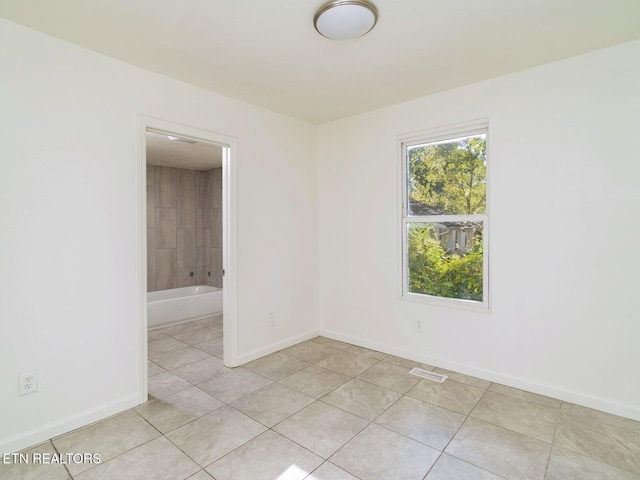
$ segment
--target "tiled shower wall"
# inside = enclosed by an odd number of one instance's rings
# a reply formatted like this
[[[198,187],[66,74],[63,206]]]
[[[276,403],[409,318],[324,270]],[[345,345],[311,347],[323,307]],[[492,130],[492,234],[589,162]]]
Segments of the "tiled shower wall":
[[[195,285],[208,285],[222,287],[222,168],[203,171],[199,171],[147,165],[147,221],[148,291],[153,291]]]

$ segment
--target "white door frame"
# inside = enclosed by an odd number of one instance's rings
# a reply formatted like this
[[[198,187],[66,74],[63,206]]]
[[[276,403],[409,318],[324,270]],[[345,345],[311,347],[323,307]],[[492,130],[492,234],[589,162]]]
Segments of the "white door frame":
[[[223,311],[224,315],[223,330],[223,361],[226,366],[233,367],[238,365],[239,328],[238,323],[237,270],[237,152],[238,143],[236,138],[221,134],[154,118],[140,115],[138,119],[138,215],[138,283],[139,381],[140,403],[147,401],[148,396],[147,287],[147,240],[146,134],[148,130],[201,140],[219,145],[223,148],[222,178],[223,264],[224,273],[223,282]]]

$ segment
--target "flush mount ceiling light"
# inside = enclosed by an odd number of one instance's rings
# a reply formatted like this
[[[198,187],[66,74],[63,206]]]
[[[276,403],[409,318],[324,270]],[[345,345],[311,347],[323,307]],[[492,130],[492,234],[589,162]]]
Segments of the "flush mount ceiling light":
[[[369,32],[377,22],[378,12],[375,6],[371,3],[365,0],[333,0],[322,6],[317,12],[314,18],[314,26],[319,33],[327,38],[335,40],[345,40],[354,39],[362,36]]]

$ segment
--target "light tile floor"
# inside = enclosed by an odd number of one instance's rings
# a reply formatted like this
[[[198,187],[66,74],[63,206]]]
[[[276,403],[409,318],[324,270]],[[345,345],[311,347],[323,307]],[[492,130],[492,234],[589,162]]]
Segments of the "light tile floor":
[[[29,452],[100,452],[101,464],[33,465],[0,465],[0,480],[46,479],[263,480],[491,480],[502,479],[582,480],[640,479],[640,423],[557,400],[321,337],[285,349],[232,370],[222,364],[222,316],[149,332],[149,401],[143,405],[38,445]],[[449,375],[442,385],[407,374],[414,366]]]

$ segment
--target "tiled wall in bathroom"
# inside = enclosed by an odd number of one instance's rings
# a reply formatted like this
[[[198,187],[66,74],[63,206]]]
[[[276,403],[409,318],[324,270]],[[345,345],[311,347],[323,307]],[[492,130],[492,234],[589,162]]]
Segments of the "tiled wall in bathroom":
[[[222,287],[222,173],[221,168],[204,171],[199,171],[147,165],[147,225],[148,291],[155,291],[193,285],[209,285]]]
[[[197,238],[197,255],[199,268],[198,273],[198,284],[214,286],[222,288],[222,174],[222,168],[218,168],[196,173],[196,216]]]

